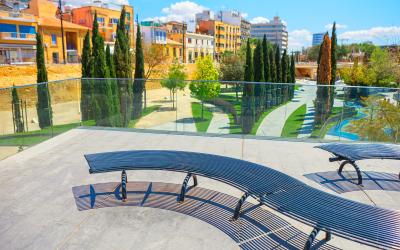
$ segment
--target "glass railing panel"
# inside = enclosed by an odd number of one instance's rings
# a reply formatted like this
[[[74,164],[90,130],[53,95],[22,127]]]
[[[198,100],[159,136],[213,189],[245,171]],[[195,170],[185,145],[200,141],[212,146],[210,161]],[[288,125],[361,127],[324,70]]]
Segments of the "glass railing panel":
[[[302,81],[297,84],[271,83],[253,83],[218,81],[186,81],[178,87],[172,87],[177,83],[166,79],[135,80],[131,79],[70,79],[46,84],[18,87],[19,106],[23,128],[17,131],[13,116],[12,93],[11,89],[1,90],[0,99],[2,104],[0,112],[2,120],[0,125],[1,145],[22,146],[30,146],[81,125],[88,126],[131,128],[166,131],[192,132],[196,133],[252,135],[267,138],[282,138],[302,140],[310,139],[324,141],[357,141],[398,142],[399,123],[398,89],[382,88],[351,87],[342,85],[330,86],[317,85],[313,82]],[[40,87],[41,97],[48,86],[50,105],[43,105],[43,98],[39,99],[37,94]],[[46,123],[40,120],[40,116],[50,120]],[[209,90],[211,86],[215,87],[213,92]],[[146,90],[140,94],[140,89]]]
[[[18,151],[22,150],[26,147],[31,146],[44,141],[52,137],[53,131],[51,121],[51,112],[48,104],[45,100],[45,98],[38,100],[38,90],[44,97],[47,92],[47,84],[40,84],[42,85],[23,86],[14,88],[14,98],[13,95],[13,89],[10,88],[0,93],[2,101],[4,105],[2,111],[2,120],[1,124],[2,134],[0,141],[0,145],[5,146],[18,148]]]

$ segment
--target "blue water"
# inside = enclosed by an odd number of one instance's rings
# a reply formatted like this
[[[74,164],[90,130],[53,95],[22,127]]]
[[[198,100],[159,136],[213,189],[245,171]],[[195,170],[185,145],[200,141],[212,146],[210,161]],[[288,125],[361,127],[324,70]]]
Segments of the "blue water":
[[[330,129],[327,133],[329,135],[336,136],[347,139],[355,141],[357,141],[361,140],[358,134],[352,133],[345,131],[345,127],[349,125],[351,121],[360,119],[366,116],[366,114],[362,112],[362,106],[359,104],[352,102],[348,102],[344,105],[348,107],[352,107],[356,108],[357,112],[358,112],[356,116],[343,120],[343,121]]]

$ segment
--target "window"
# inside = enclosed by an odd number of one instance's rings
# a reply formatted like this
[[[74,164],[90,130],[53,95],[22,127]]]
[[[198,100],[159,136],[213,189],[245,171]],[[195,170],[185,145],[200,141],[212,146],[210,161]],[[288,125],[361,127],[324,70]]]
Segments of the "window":
[[[118,24],[119,20],[118,18],[109,18],[109,23],[114,24]]]
[[[126,19],[129,20],[131,19],[130,12],[126,12]]]
[[[191,44],[192,43],[192,39],[190,38],[188,38],[188,43]]]
[[[175,59],[177,55],[176,54],[176,48],[173,48],[173,56]]]
[[[98,24],[99,23],[103,23],[103,25],[105,21],[104,17],[97,17]]]
[[[57,44],[57,38],[56,34],[51,34],[51,45],[56,46]]]
[[[36,33],[35,29],[36,28],[32,26],[28,26],[20,25],[19,27],[19,31],[20,33],[29,34],[34,34]]]
[[[198,56],[198,52],[195,52],[195,58],[196,60]]]
[[[8,24],[0,23],[0,32],[16,32],[16,25]]]

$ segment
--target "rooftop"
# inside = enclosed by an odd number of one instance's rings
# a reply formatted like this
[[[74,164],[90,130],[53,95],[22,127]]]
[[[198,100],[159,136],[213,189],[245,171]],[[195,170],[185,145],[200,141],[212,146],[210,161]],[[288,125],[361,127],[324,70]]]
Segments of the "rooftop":
[[[120,178],[120,173],[90,175],[83,154],[110,151],[149,149],[182,150],[216,154],[251,161],[283,172],[323,191],[366,204],[400,210],[400,184],[397,180],[398,163],[391,160],[368,160],[360,162],[365,178],[363,187],[342,178],[356,178],[355,172],[346,172],[344,177],[336,174],[338,163],[328,163],[329,153],[313,148],[318,143],[270,140],[236,135],[202,135],[186,132],[168,132],[134,129],[113,129],[81,127],[69,131],[0,161],[0,195],[2,199],[0,206],[0,222],[2,226],[0,241],[5,248],[38,248],[42,247],[66,249],[74,248],[95,249],[125,248],[146,249],[162,248],[167,249],[250,249],[258,244],[281,248],[301,248],[312,228],[304,225],[267,208],[257,207],[250,217],[234,222],[228,221],[237,200],[243,193],[225,184],[210,179],[199,177],[199,187],[189,191],[185,203],[178,205],[172,194],[178,193],[185,174],[163,171],[128,171],[128,189],[130,199],[124,204],[112,194]],[[356,249],[368,247],[335,236],[321,248],[335,248]],[[255,223],[251,216],[256,216],[259,223]],[[90,184],[96,195],[90,194]]]

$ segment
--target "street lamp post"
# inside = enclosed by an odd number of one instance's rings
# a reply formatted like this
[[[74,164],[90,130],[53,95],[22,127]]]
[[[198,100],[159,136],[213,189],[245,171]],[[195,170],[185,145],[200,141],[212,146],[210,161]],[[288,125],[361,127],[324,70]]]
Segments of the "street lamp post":
[[[61,0],[59,0],[58,3],[59,4],[58,9],[59,14],[60,18],[61,30],[62,46],[62,53],[63,59],[63,63],[66,64],[65,53],[64,36],[63,18],[62,5]]]

